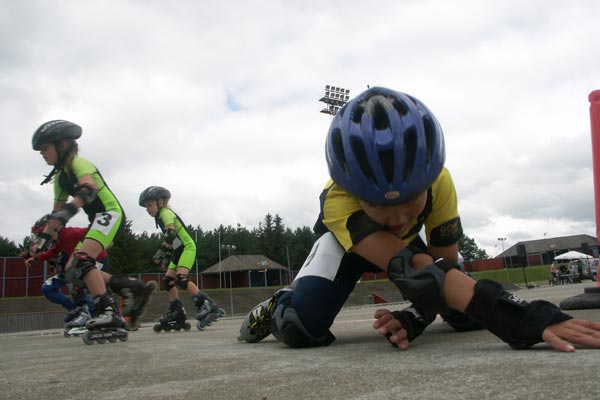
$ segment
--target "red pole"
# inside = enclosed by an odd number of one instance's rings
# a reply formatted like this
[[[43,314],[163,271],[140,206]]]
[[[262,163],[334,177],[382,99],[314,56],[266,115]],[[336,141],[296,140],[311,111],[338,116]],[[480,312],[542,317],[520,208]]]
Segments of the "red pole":
[[[594,90],[589,94],[588,99],[590,102],[590,111],[592,152],[593,164],[594,188],[595,207],[596,227],[596,237],[600,242],[600,90]]]

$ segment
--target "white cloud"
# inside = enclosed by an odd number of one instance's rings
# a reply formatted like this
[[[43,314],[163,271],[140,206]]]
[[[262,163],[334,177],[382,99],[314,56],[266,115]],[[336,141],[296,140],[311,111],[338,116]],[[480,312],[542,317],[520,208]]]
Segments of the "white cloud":
[[[408,92],[424,101],[438,117],[446,133],[448,164],[458,189],[460,206],[465,232],[493,254],[500,236],[508,236],[506,247],[521,239],[584,233],[595,234],[587,93],[598,88],[600,54],[595,50],[600,28],[594,17],[600,10],[598,2],[521,1],[374,1],[290,2],[263,1],[204,3],[189,1],[112,1],[83,1],[9,1],[0,4],[0,110],[2,146],[0,190],[3,200],[1,235],[20,243],[33,221],[51,208],[51,187],[37,185],[49,168],[30,147],[31,133],[44,121],[61,117],[82,124],[81,154],[96,163],[125,208],[135,230],[155,230],[152,220],[137,203],[138,194],[148,185],[161,184],[173,191],[173,206],[187,223],[209,229],[225,223],[256,227],[267,212],[279,214],[289,226],[312,226],[318,211],[318,196],[327,176],[322,147],[329,120],[317,101],[326,82],[341,85],[357,94],[368,86],[381,85]]]

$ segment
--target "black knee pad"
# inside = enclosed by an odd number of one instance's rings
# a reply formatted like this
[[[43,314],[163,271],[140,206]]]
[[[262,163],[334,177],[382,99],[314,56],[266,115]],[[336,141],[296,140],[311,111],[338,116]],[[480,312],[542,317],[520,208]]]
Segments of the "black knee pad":
[[[110,288],[112,292],[117,293],[121,293],[125,289],[137,289],[139,285],[139,281],[135,280],[135,279],[124,276],[120,276],[112,275],[108,283],[108,287]]]
[[[169,276],[164,275],[166,276],[163,277],[163,283],[165,287],[165,290],[168,291],[172,289],[175,285],[175,279]]]
[[[179,288],[184,290],[187,289],[188,283],[189,283],[188,276],[187,274],[177,274],[175,283],[177,286]]]
[[[66,271],[65,276],[69,282],[75,285],[82,287],[84,286],[83,280],[86,275],[92,270],[96,268],[96,260],[84,252],[79,251],[74,253],[72,262],[70,268]]]
[[[335,337],[329,330],[325,336],[320,338],[312,335],[307,331],[295,310],[288,300],[277,306],[273,315],[272,325],[272,334],[280,341],[293,348],[301,348],[322,346],[326,346],[330,344],[335,340]]]

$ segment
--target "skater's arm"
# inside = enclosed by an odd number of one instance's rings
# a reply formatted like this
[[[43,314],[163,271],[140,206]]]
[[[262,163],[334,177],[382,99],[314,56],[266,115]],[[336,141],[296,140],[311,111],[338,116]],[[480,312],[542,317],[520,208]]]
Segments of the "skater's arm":
[[[391,343],[403,351],[409,348],[409,335],[408,331],[401,323],[399,319],[395,318],[391,311],[384,309],[378,309],[375,313],[375,320],[373,324],[374,329],[378,330],[382,335],[386,336]]]
[[[576,350],[573,344],[594,348],[600,348],[600,323],[591,321],[571,319],[555,325],[551,325],[545,329],[542,336],[543,340],[557,350],[565,352],[572,352]]]
[[[369,235],[353,246],[350,251],[359,255],[379,267],[386,272],[391,259],[402,249],[408,246],[406,243],[396,236],[388,232],[383,231],[379,231]],[[426,254],[418,254],[413,257],[412,261],[414,269],[419,269],[433,263],[433,258]]]
[[[447,246],[436,246],[428,245],[428,252],[433,255],[437,258],[442,258],[456,262],[458,261],[458,253],[459,255],[458,243]]]
[[[497,297],[490,295],[490,290],[475,289],[475,281],[457,270],[452,270],[447,273],[444,283],[444,297],[446,304],[453,308],[466,313],[482,321],[490,331],[515,348],[527,348],[538,342],[543,341],[549,344],[554,349],[565,352],[575,351],[574,344],[593,348],[600,348],[600,323],[583,320],[575,320],[560,311],[556,306],[546,302],[539,301],[528,303],[515,296],[511,296],[507,293],[498,288]],[[376,320],[373,327],[383,334],[391,334],[390,341],[397,344],[402,349],[406,349],[408,345],[405,331],[399,321],[390,319],[391,314],[386,310],[378,310],[375,315]],[[542,332],[538,338],[536,331]]]

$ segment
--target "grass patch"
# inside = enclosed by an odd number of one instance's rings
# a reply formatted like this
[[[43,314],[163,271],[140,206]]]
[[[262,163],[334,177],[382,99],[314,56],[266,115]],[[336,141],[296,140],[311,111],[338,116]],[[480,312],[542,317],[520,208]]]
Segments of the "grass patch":
[[[525,280],[529,283],[534,282],[547,281],[550,273],[550,265],[540,265],[536,266],[530,266],[523,268],[519,267],[506,269],[475,272],[470,273],[474,279],[488,279],[498,281],[510,282],[516,284],[525,284]]]

